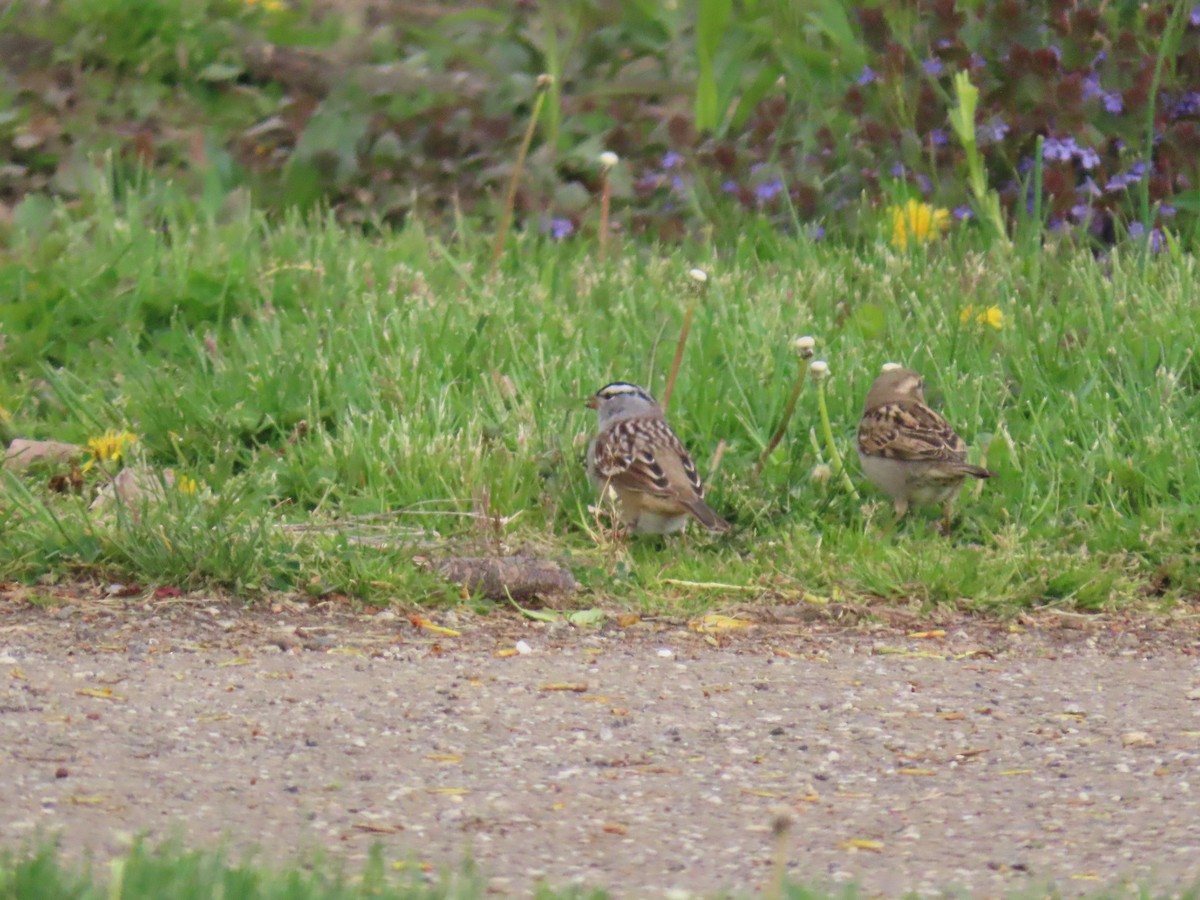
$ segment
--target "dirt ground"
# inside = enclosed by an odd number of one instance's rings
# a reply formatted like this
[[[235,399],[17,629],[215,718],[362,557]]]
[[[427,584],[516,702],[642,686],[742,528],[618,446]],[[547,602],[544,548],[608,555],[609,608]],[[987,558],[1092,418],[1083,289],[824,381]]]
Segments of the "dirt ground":
[[[871,894],[968,889],[980,897],[1054,885],[1065,894],[1087,893],[1124,881],[1169,889],[1200,880],[1200,626],[1194,618],[1138,619],[1045,615],[1021,625],[962,619],[846,625],[803,609],[754,609],[755,626],[708,636],[679,621],[623,621],[580,630],[503,615],[432,613],[435,624],[462,632],[442,635],[393,612],[364,616],[341,604],[244,607],[197,597],[116,597],[101,589],[79,590],[56,607],[32,606],[22,589],[0,587],[0,846],[11,848],[54,834],[71,857],[118,853],[134,834],[183,835],[191,846],[255,847],[270,862],[319,848],[356,861],[378,840],[390,858],[456,866],[470,852],[496,894],[525,894],[538,880],[606,886],[620,897],[762,889],[771,879],[773,822],[790,822],[781,842],[792,877],[826,887],[854,880]]]

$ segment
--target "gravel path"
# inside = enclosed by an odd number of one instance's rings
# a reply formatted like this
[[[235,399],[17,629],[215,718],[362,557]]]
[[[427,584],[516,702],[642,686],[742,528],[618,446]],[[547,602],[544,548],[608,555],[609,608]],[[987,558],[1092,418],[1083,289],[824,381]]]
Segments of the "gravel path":
[[[357,860],[378,840],[390,857],[456,865],[469,850],[497,893],[522,894],[539,879],[606,886],[619,896],[760,889],[771,879],[772,823],[786,815],[786,860],[793,877],[829,887],[852,879],[874,894],[965,888],[983,896],[1053,883],[1066,894],[1086,893],[1123,879],[1168,888],[1200,879],[1200,636],[1194,624],[1148,620],[1044,620],[1024,628],[967,620],[943,623],[945,634],[912,635],[931,624],[846,627],[774,610],[753,628],[713,637],[679,623],[643,622],[580,631],[502,616],[434,615],[463,635],[439,635],[392,614],[359,617],[342,607],[251,609],[186,599],[87,599],[45,611],[0,590],[0,847],[58,832],[68,855],[117,853],[133,833],[183,834],[191,845],[257,846],[269,861],[317,847]]]

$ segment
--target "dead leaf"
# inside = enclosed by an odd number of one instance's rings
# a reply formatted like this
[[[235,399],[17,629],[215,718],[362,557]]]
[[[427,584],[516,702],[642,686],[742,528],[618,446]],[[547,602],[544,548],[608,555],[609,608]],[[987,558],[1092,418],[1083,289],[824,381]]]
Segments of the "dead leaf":
[[[438,787],[434,788],[427,788],[426,793],[457,796],[465,795],[471,793],[470,789],[457,787]]]
[[[453,637],[462,636],[460,631],[437,625],[427,618],[422,617],[415,615],[410,615],[409,620],[413,626],[425,629],[441,635]]]
[[[91,697],[97,699],[116,701],[123,701],[125,698],[114,693],[112,689],[106,687],[104,688],[82,688],[75,691],[76,695]]]
[[[585,692],[589,689],[587,683],[562,682],[560,683],[549,683],[541,685],[540,690],[545,691],[576,692],[581,693]]]
[[[908,637],[914,639],[924,639],[941,638],[945,637],[945,631],[942,629],[937,629],[933,630],[913,632],[908,634]]]
[[[462,762],[462,758],[454,754],[438,753],[433,753],[425,755],[425,759],[436,762],[451,764],[458,764]]]
[[[688,624],[689,629],[706,634],[745,629],[754,624],[751,620],[741,619],[714,613],[691,620]]]
[[[619,823],[609,822],[602,825],[602,830],[607,833],[621,835],[626,834],[628,830],[627,826]]]
[[[641,615],[633,613],[620,614],[616,617],[615,621],[618,627],[622,628],[626,628],[641,622]]]
[[[391,825],[379,823],[360,822],[353,825],[354,830],[368,833],[379,834],[393,834],[398,833],[404,830],[403,825]]]
[[[898,774],[912,776],[933,776],[938,774],[936,770],[923,768],[901,768],[897,770]]]
[[[883,842],[878,840],[859,838],[844,840],[838,844],[838,849],[846,849],[861,850],[878,853],[882,852],[884,848]]]
[[[106,795],[71,795],[66,798],[67,802],[74,805],[89,806],[96,806],[101,805],[109,801],[110,797]]]

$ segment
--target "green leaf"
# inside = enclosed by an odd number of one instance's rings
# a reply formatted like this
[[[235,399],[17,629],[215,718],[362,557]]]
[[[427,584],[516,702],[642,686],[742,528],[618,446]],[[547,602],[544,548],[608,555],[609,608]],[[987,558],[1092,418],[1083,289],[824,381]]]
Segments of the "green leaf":
[[[240,65],[218,62],[213,62],[201,69],[197,76],[201,81],[216,82],[230,81],[240,76],[244,70]]]
[[[595,608],[574,611],[566,614],[566,620],[571,624],[576,626],[595,625],[605,621],[606,615],[603,610]]]

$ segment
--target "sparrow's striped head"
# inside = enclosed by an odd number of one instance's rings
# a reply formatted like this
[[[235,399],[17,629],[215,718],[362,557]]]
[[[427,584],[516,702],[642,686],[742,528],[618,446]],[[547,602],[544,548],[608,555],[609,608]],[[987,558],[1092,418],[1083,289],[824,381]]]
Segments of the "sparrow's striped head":
[[[632,418],[647,417],[662,417],[662,411],[651,394],[639,386],[625,382],[613,382],[603,387],[587,400],[587,405],[597,411],[598,421],[602,428],[610,422]]]
[[[655,399],[643,388],[635,384],[624,382],[613,382],[604,386],[588,399],[587,404],[589,408],[596,409],[607,402],[617,399],[635,399],[656,405]]]

